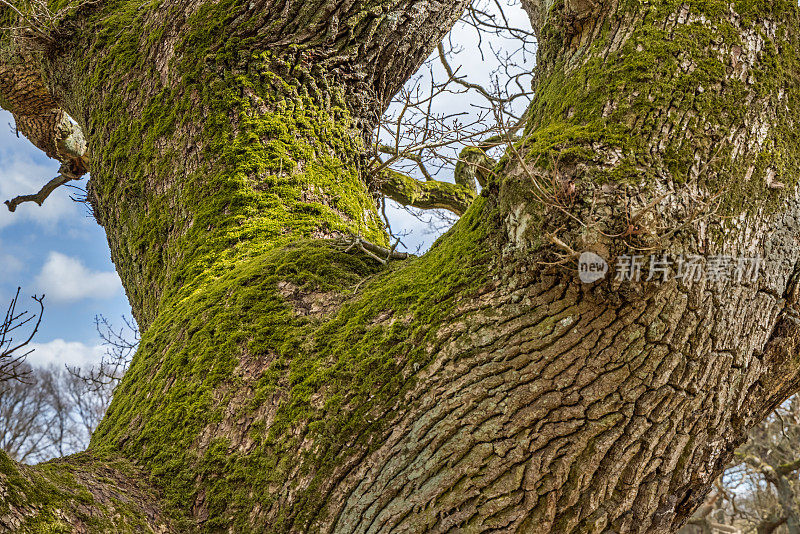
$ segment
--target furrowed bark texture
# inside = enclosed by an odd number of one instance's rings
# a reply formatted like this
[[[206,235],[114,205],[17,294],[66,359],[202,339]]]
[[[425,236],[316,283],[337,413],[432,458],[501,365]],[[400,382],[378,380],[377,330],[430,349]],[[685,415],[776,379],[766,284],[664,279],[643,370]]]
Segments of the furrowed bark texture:
[[[38,65],[39,53],[31,51],[31,43],[38,41],[31,36],[30,28],[17,27],[18,17],[10,6],[4,5],[0,7],[0,23],[5,30],[0,37],[0,106],[13,114],[17,131],[26,137],[49,157],[62,162],[71,173],[81,175],[87,172],[90,160],[83,132],[66,115],[58,101],[46,86]]]
[[[70,165],[70,171],[81,175],[87,171],[89,163],[86,144],[83,134],[66,115],[48,93],[42,82],[40,73],[33,67],[31,58],[23,56],[0,62],[0,105],[14,114],[17,131],[25,136],[38,148],[45,152],[49,157]]]
[[[39,66],[49,91],[86,132],[93,156],[90,195],[143,334],[141,347],[90,447],[95,462],[121,456],[147,472],[151,488],[133,513],[152,530],[263,532],[670,532],[687,520],[750,427],[798,387],[798,109],[798,8],[795,2],[525,2],[540,38],[536,92],[524,138],[502,159],[461,221],[423,257],[385,266],[350,246],[353,235],[386,245],[371,192],[363,177],[364,138],[389,98],[427,55],[464,7],[464,2],[222,2],[99,4],[66,16],[62,44],[43,55]],[[590,249],[612,260],[629,251],[765,257],[765,271],[756,282],[601,282],[581,285],[571,265],[552,265],[562,252]],[[2,502],[12,513],[31,490]],[[75,510],[73,500],[53,497],[58,510]],[[28,513],[24,529],[48,517]]]

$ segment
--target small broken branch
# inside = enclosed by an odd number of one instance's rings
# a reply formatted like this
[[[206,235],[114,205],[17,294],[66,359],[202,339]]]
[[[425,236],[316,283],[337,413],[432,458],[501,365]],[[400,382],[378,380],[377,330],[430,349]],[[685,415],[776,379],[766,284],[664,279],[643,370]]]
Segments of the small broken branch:
[[[14,212],[19,204],[26,202],[36,202],[40,207],[54,190],[70,181],[80,179],[83,175],[83,173],[78,174],[71,170],[69,165],[66,164],[61,166],[60,170],[61,174],[42,187],[38,193],[18,196],[10,200],[4,201],[10,212]]]

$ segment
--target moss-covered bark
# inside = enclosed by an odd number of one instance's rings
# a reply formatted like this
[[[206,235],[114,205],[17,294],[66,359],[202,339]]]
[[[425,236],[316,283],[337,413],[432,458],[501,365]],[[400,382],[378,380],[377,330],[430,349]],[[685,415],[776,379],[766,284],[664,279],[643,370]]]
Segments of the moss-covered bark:
[[[798,12],[793,2],[526,2],[541,39],[536,94],[524,138],[507,153],[460,222],[423,257],[384,265],[349,245],[355,236],[386,244],[362,167],[365,137],[389,97],[435,45],[463,7],[463,2],[270,2],[165,3],[124,0],[68,10],[57,39],[32,55],[53,98],[78,121],[91,146],[90,197],[144,335],[140,349],[91,445],[89,461],[105,467],[120,456],[148,475],[130,515],[152,530],[261,532],[506,531],[545,532],[667,532],[688,518],[750,425],[798,387],[796,264],[798,125]],[[591,249],[611,259],[633,247],[674,254],[762,255],[769,260],[766,276],[756,283],[580,284],[568,266],[552,265],[566,251]],[[74,524],[104,532],[78,515],[77,490],[41,501],[35,485],[21,483],[19,467],[5,461],[1,475],[18,489],[0,502],[30,525],[51,520],[54,505]],[[94,516],[124,527],[111,510],[90,503]]]
[[[28,534],[87,532],[119,532],[132,533],[148,531],[160,532],[171,531],[174,527],[170,518],[161,512],[158,492],[145,483],[146,473],[122,458],[109,456],[101,460],[85,453],[40,464],[35,468],[17,465],[0,450],[0,487],[2,491],[0,505],[0,528],[5,532]]]

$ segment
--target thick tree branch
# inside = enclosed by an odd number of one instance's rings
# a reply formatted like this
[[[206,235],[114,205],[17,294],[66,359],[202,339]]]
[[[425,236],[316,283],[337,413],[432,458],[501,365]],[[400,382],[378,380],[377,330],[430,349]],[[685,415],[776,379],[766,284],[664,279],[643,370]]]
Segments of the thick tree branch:
[[[455,170],[454,177],[456,183],[472,190],[476,189],[476,182],[482,187],[486,187],[496,165],[496,161],[488,156],[482,146],[478,147],[467,147],[461,151]]]
[[[439,181],[420,181],[393,170],[388,169],[381,172],[380,187],[381,193],[401,204],[422,209],[446,209],[458,215],[462,215],[476,197],[475,189],[463,185]]]
[[[10,60],[4,61],[0,60],[0,106],[12,113],[15,119],[18,132],[22,134],[50,157],[64,163],[70,163],[73,167],[88,170],[89,159],[86,140],[79,126],[67,116],[47,89],[32,57],[19,53]]]
[[[38,58],[40,54],[31,52],[30,47],[31,37],[27,36],[32,31],[29,27],[27,31],[7,31],[0,44],[0,107],[10,111],[15,119],[17,132],[23,135],[48,156],[62,163],[61,175],[48,183],[36,195],[25,195],[6,202],[12,213],[20,202],[35,201],[40,205],[54,189],[70,180],[79,178],[89,171],[89,154],[87,142],[79,125],[68,116],[57,99],[45,83]]]
[[[17,464],[0,450],[0,531],[25,533],[54,532],[94,532],[125,531],[148,532],[175,532],[161,510],[157,493],[141,481],[147,480],[146,474],[120,458],[110,461],[85,453],[49,462],[33,467]]]

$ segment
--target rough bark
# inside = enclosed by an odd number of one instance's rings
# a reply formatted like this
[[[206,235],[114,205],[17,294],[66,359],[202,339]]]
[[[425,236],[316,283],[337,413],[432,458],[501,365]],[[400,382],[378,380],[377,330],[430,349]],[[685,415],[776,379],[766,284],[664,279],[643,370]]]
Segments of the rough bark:
[[[143,334],[139,351],[89,449],[96,463],[120,455],[148,473],[151,487],[134,512],[153,531],[163,522],[187,531],[361,532],[520,531],[534,532],[669,532],[686,522],[749,428],[798,387],[798,151],[798,9],[795,2],[618,2],[527,3],[541,38],[536,92],[524,138],[508,152],[462,220],[423,257],[385,266],[347,245],[355,236],[386,245],[363,169],[363,138],[390,96],[435,45],[463,7],[463,2],[227,2],[154,5],[126,1],[96,5],[67,16],[73,31],[39,61],[50,95],[79,123],[93,149],[90,195]],[[762,255],[766,272],[757,282],[580,283],[572,268],[552,264],[561,252],[590,249],[613,259],[635,247],[674,254]],[[2,503],[14,513],[29,492]],[[59,509],[74,509],[75,503],[63,497]]]
[[[163,514],[158,502],[158,494],[146,484],[147,474],[121,458],[106,457],[101,461],[85,453],[41,464],[35,468],[14,464],[4,452],[0,451],[0,527],[3,532],[74,532],[78,533],[97,532],[148,532],[165,533],[174,531],[170,519]]]

